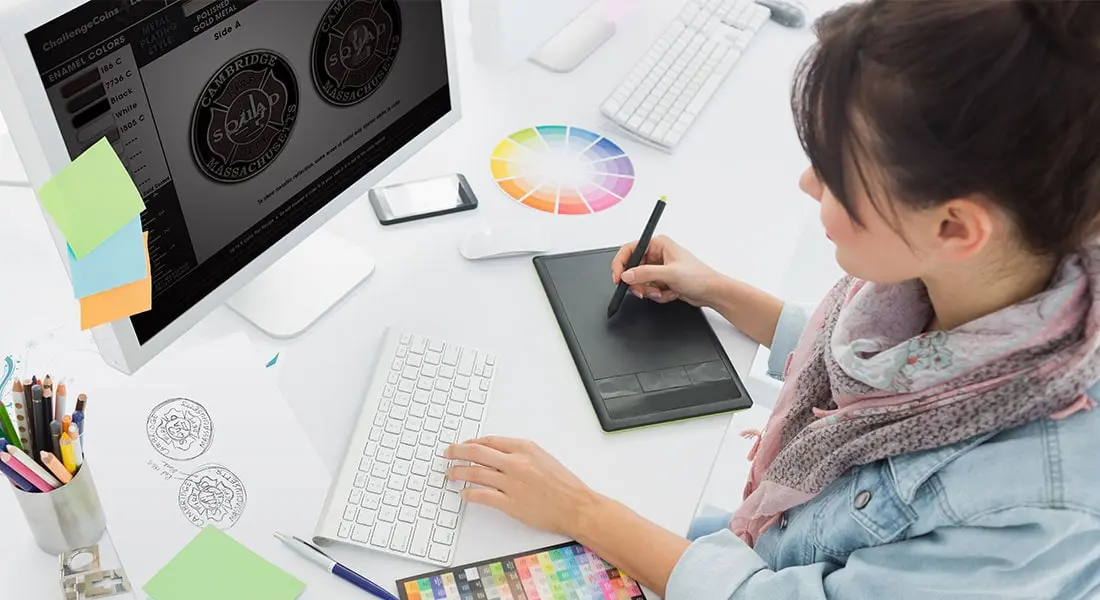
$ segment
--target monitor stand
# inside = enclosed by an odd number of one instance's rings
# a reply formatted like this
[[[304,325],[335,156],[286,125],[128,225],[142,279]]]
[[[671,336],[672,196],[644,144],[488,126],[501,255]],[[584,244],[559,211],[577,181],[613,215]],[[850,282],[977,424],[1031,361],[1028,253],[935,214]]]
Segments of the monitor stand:
[[[559,32],[548,42],[531,56],[530,60],[552,71],[565,73],[571,71],[579,65],[605,42],[616,33],[616,24],[609,19],[601,2],[596,2],[592,7],[584,12],[575,20]]]
[[[373,272],[375,265],[374,258],[350,242],[322,228],[307,238],[233,296],[227,303],[229,307],[271,337],[283,339],[298,336],[310,327],[351,292]]]

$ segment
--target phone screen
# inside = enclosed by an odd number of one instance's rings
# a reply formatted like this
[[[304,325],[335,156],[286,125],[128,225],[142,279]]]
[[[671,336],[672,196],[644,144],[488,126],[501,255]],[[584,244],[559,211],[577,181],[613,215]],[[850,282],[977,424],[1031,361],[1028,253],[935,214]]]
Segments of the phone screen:
[[[459,179],[456,175],[395,185],[378,190],[375,200],[376,208],[379,212],[379,217],[384,220],[396,220],[428,214],[443,212],[470,204],[466,199]]]

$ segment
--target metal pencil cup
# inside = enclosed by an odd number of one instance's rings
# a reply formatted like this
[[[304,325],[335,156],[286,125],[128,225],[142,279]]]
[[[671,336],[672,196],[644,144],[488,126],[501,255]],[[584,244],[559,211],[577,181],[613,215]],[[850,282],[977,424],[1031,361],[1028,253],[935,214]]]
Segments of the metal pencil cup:
[[[70,482],[52,491],[43,493],[28,493],[13,487],[15,494],[38,546],[45,552],[57,555],[78,548],[92,546],[98,542],[105,530],[105,515],[87,462],[85,462],[73,477]]]

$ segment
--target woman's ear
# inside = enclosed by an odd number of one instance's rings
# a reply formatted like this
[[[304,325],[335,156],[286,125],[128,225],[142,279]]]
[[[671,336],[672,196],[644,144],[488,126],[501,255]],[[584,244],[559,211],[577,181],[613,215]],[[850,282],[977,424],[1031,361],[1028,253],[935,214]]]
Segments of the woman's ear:
[[[989,201],[975,197],[968,197],[949,201],[935,209],[936,230],[935,239],[936,252],[942,260],[949,262],[958,262],[966,260],[977,254],[986,246],[994,231],[995,219]]]

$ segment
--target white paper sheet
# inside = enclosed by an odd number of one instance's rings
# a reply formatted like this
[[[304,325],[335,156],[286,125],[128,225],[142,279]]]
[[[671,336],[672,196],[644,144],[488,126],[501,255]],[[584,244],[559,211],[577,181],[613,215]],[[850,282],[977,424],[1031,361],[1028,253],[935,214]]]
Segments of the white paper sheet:
[[[174,349],[159,357],[118,388],[98,391],[96,406],[90,406],[85,432],[86,462],[91,466],[106,513],[108,528],[138,597],[142,586],[187,544],[205,524],[212,524],[310,585],[303,598],[331,598],[332,576],[294,556],[272,537],[275,530],[300,536],[309,535],[319,515],[331,477],[304,434],[268,372],[243,333],[185,352]]]

